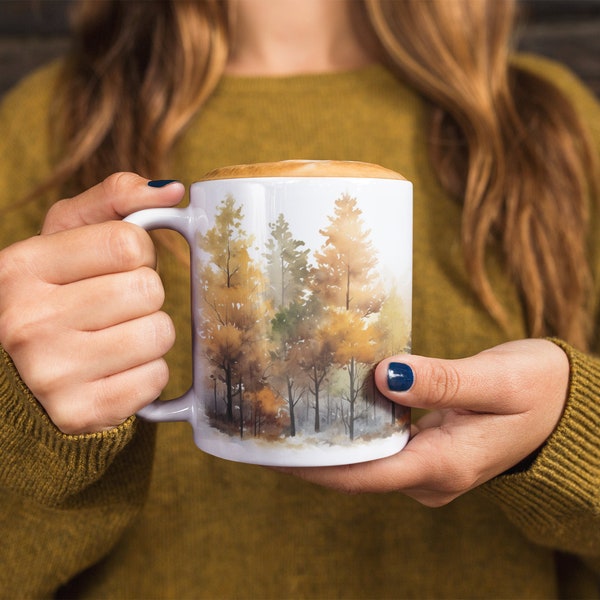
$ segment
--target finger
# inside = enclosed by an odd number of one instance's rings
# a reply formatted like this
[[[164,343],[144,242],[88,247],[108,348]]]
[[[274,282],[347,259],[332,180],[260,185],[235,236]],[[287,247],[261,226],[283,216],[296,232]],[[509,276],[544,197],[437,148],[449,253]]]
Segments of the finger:
[[[417,487],[422,484],[426,467],[420,455],[412,451],[410,442],[401,452],[389,457],[373,461],[339,466],[319,467],[283,468],[277,470],[292,474],[304,480],[349,494],[364,493],[382,493],[394,491],[401,491]]]
[[[559,347],[545,340],[525,340],[501,345],[468,358],[449,360],[429,358],[413,355],[399,355],[385,360],[376,367],[375,380],[381,392],[391,400],[409,406],[432,409],[444,409],[451,408],[486,413],[510,414],[531,408],[526,402],[528,394],[523,394],[534,384],[547,386],[549,393],[564,387],[564,373],[568,371],[568,362],[564,353]],[[557,373],[556,381],[551,375]]]
[[[166,361],[161,358],[143,364],[124,372],[116,374],[103,380],[99,388],[96,403],[97,422],[105,422],[107,427],[114,427],[114,423],[121,423],[151,402],[158,398],[169,381],[169,369]]]
[[[57,288],[55,296],[56,300],[53,318],[63,323],[68,323],[71,328],[80,331],[95,331],[151,314],[159,310],[163,304],[165,295],[163,285],[156,271],[147,267],[142,267],[132,271],[95,277]]]
[[[169,376],[168,366],[164,359],[157,359],[117,374],[87,384],[84,394],[90,403],[81,403],[82,393],[79,387],[72,394],[62,395],[60,402],[46,404],[45,408],[55,425],[63,432],[70,435],[87,434],[109,429],[119,425],[146,405],[157,398],[167,384]]]
[[[347,493],[369,493],[401,492],[429,506],[439,506],[476,487],[517,462],[519,453],[509,441],[505,442],[507,447],[500,462],[496,459],[497,447],[490,447],[489,440],[497,438],[502,429],[503,416],[471,415],[462,417],[463,422],[453,424],[454,431],[451,437],[446,429],[434,427],[417,433],[402,451],[390,457],[374,461],[334,467],[296,468],[286,470],[306,480]],[[478,434],[473,437],[472,430],[472,419],[477,421]]]
[[[46,337],[42,337],[42,347],[38,349],[37,357],[19,357],[19,369],[23,378],[34,394],[45,407],[46,400],[56,398],[60,401],[64,395],[64,390],[87,385],[91,383],[163,357],[171,348],[175,339],[175,330],[171,319],[164,312],[158,312],[151,315],[137,319],[98,332],[81,332],[76,335],[59,336],[52,340],[53,346],[51,352],[44,352]]]
[[[175,181],[161,187],[148,186],[148,180],[133,173],[118,173],[108,177],[102,182],[80,194],[72,198],[59,201],[50,208],[41,231],[43,235],[110,220],[119,220],[135,211],[146,208],[174,206],[182,200],[185,190],[183,183]]]
[[[375,376],[376,383],[381,392],[393,401],[409,406],[432,409],[459,408],[477,411],[485,411],[489,409],[490,397],[495,397],[499,388],[508,376],[507,370],[503,366],[499,373],[497,364],[494,369],[484,360],[478,360],[475,356],[469,359],[447,360],[421,357],[414,355],[394,357],[387,359],[377,366]]]
[[[175,329],[172,321],[166,313],[160,311],[155,313],[114,326],[110,328],[88,334],[90,343],[84,344],[79,352],[79,364],[84,364],[88,381],[102,378],[122,372],[162,357],[171,349],[175,340]]]
[[[142,228],[123,222],[111,221],[44,236],[38,236],[14,245],[11,249],[11,263],[18,274],[32,273],[40,280],[54,284],[65,284],[96,276],[133,270],[143,266],[154,267],[156,262],[155,248],[149,235]]]

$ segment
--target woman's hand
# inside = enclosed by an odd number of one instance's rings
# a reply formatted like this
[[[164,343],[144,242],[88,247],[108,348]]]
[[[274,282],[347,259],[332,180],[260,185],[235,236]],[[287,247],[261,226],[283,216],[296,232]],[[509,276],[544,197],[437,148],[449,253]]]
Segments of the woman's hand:
[[[566,354],[556,345],[546,340],[530,339],[506,343],[468,358],[453,360],[432,359],[413,355],[405,355],[388,358],[378,365],[375,375],[376,385],[387,397],[398,404],[431,410],[413,428],[411,439],[403,451],[391,457],[366,463],[335,467],[288,469],[286,470],[312,482],[351,493],[399,491],[428,506],[441,506],[509,469],[538,449],[554,430],[562,414],[568,390],[569,366]],[[402,388],[407,391],[391,391],[389,385]]]
[[[102,183],[73,198],[58,202],[49,210],[40,236],[17,243],[0,252],[0,342],[13,360],[21,376],[56,425],[65,433],[74,434],[94,432],[117,426],[160,394],[168,379],[168,370],[163,357],[174,342],[174,327],[169,317],[160,310],[164,299],[162,284],[155,270],[155,250],[150,238],[143,229],[119,220],[137,209],[177,205],[183,196],[184,185],[176,183],[160,188],[148,187],[147,180],[132,174],[123,173],[111,176]]]

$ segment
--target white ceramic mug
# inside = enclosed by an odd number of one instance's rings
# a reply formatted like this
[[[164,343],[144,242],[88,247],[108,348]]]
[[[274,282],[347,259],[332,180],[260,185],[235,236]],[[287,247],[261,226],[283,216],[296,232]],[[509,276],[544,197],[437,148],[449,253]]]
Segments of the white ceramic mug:
[[[366,461],[394,454],[403,448],[409,437],[409,409],[391,403],[376,390],[371,374],[378,361],[392,354],[410,351],[412,259],[412,184],[395,172],[367,163],[329,161],[286,161],[220,168],[192,185],[188,208],[148,209],[132,214],[126,219],[147,229],[168,228],[183,234],[191,249],[193,352],[193,387],[179,399],[153,402],[138,414],[152,421],[189,421],[197,447],[211,454],[234,461],[283,466],[321,466]]]

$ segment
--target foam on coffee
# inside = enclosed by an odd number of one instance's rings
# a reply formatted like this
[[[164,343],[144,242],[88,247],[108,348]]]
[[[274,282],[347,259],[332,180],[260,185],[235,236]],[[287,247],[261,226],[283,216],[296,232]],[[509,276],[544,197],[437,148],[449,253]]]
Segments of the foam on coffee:
[[[287,160],[283,161],[236,165],[223,167],[212,170],[202,177],[201,181],[228,179],[268,177],[349,177],[387,179],[406,180],[403,176],[391,170],[375,164],[355,161],[313,160]]]

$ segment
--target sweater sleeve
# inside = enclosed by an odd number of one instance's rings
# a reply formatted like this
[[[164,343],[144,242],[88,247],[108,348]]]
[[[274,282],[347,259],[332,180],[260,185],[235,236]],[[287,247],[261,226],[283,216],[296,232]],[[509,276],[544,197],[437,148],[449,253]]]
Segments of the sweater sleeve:
[[[106,555],[138,513],[147,495],[153,452],[154,427],[132,417],[118,428],[97,434],[74,436],[65,435],[56,428],[21,378],[8,354],[0,347],[0,598],[50,598],[60,586]],[[35,234],[43,218],[43,202],[31,202],[12,211],[12,206],[46,175],[49,167],[48,107],[57,67],[53,66],[32,76],[4,98],[0,112],[0,248]]]
[[[530,467],[522,472],[500,476],[484,485],[484,492],[499,504],[510,520],[522,529],[526,535],[536,543],[578,555],[600,574],[600,359],[583,353],[558,340],[554,340],[567,354],[571,368],[569,393],[564,413],[556,429],[547,441]]]
[[[153,451],[154,427],[132,417],[117,429],[96,434],[73,436],[63,434],[53,425],[20,378],[7,354],[0,350],[0,510],[0,587],[3,597],[18,598],[51,596],[56,589],[75,575],[96,562],[109,551],[141,508],[146,496]]]

